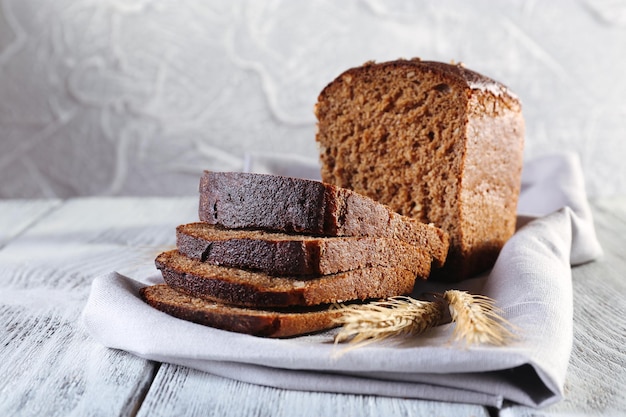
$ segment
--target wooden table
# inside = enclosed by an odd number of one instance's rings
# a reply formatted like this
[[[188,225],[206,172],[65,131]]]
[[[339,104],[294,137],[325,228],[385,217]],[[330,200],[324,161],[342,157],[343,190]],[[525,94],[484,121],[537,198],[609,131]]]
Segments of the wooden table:
[[[246,384],[177,366],[146,361],[125,352],[105,348],[92,340],[80,324],[79,319],[94,276],[114,270],[130,275],[152,261],[161,249],[175,244],[174,228],[178,224],[196,219],[196,198],[82,198],[67,200],[0,201],[0,416],[96,416],[182,416],[204,415],[303,416],[335,415],[346,416],[389,416],[446,415],[455,416],[626,415],[626,242],[626,197],[592,201],[598,235],[605,251],[605,258],[573,269],[575,339],[566,386],[566,399],[546,409],[537,410],[511,405],[497,411],[472,405],[378,397],[289,391]]]

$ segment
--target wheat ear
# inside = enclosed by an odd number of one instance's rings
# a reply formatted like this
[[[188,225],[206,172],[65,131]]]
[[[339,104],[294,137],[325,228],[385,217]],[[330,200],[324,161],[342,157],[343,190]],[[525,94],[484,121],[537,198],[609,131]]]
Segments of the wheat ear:
[[[449,290],[444,292],[443,297],[448,304],[452,320],[456,324],[453,333],[453,338],[458,341],[463,341],[469,345],[479,343],[486,343],[496,345],[504,345],[509,339],[513,339],[514,335],[507,329],[512,326],[505,320],[501,316],[502,311],[495,306],[493,300],[488,297],[480,295],[474,295],[458,290]]]
[[[338,307],[341,313],[335,321],[343,327],[335,337],[335,343],[349,341],[360,346],[399,335],[417,335],[430,328],[439,324],[442,318],[445,307],[443,303],[439,301],[432,302],[416,300],[409,297],[392,297],[382,301],[376,301],[360,305],[342,306]]]

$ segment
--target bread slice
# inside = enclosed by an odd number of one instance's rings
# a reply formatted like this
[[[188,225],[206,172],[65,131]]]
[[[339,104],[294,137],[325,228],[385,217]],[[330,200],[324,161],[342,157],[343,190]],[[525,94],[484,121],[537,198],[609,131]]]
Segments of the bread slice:
[[[227,304],[259,308],[273,307],[308,306],[356,300],[361,300],[411,294],[415,282],[417,273],[402,268],[390,267],[376,267],[364,268],[308,279],[302,279],[290,277],[276,277],[260,272],[253,272],[236,268],[218,266],[188,258],[176,250],[171,250],[158,255],[155,262],[157,267],[161,272],[166,283],[176,289],[190,295]],[[417,275],[424,277],[429,275],[430,264],[426,261]]]
[[[184,294],[164,284],[160,284],[142,288],[140,292],[141,297],[151,306],[174,317],[204,325],[235,332],[265,337],[282,338],[322,331],[336,326],[334,320],[339,314],[337,310],[327,306],[321,306],[314,309],[293,309],[277,311],[243,308],[209,301]]]
[[[401,267],[414,272],[420,272],[425,264],[430,263],[431,257],[425,250],[396,239],[369,237],[318,237],[268,232],[257,230],[228,229],[202,222],[179,225],[176,230],[178,251],[188,257],[216,265],[264,271],[271,276],[290,275],[295,276],[324,275],[356,269],[375,266],[392,267]]]
[[[200,182],[199,217],[201,221],[230,228],[250,228],[326,236],[367,236],[395,238],[426,249],[432,255],[435,266],[443,265],[448,249],[448,237],[445,232],[431,225],[397,214],[389,208],[355,192],[317,181],[263,174],[205,171]]]
[[[524,122],[519,99],[504,85],[461,66],[413,59],[379,63],[370,63],[345,71],[320,92],[315,109],[318,125],[316,139],[320,146],[322,180],[340,187],[348,188],[389,206],[392,210],[425,223],[432,223],[448,232],[450,237],[450,249],[445,269],[433,272],[450,281],[472,276],[492,266],[502,246],[515,230],[517,201],[520,189],[524,135]]]

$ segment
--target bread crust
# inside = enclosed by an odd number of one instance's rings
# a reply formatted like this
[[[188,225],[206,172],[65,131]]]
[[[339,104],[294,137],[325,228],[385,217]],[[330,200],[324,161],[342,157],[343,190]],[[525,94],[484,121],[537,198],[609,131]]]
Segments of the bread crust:
[[[392,268],[378,267],[364,268],[303,280],[291,277],[275,277],[259,272],[252,272],[239,269],[212,265],[188,258],[175,250],[160,253],[155,262],[156,266],[161,272],[166,283],[181,292],[201,298],[226,304],[259,308],[274,307],[307,306],[411,294],[415,283],[416,273],[402,268]],[[425,270],[420,272],[420,276],[428,276],[428,265]]]
[[[179,225],[176,230],[178,251],[187,257],[211,264],[262,271],[270,275],[313,277],[367,267],[381,266],[388,267],[400,267],[416,273],[424,271],[431,261],[431,256],[427,251],[396,239],[373,237],[319,237],[267,232],[259,230],[239,230],[227,229],[202,222]]]
[[[174,317],[215,328],[262,337],[282,338],[302,335],[321,331],[337,326],[334,320],[340,314],[330,306],[320,306],[313,309],[302,308],[278,311],[244,308],[213,302],[179,292],[164,283],[140,289],[140,295],[143,300],[153,307]]]

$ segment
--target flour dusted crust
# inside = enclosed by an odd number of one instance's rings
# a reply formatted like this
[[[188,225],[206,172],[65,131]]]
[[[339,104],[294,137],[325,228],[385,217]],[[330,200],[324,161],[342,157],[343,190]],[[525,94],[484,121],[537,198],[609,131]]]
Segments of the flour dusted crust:
[[[413,59],[379,63],[370,62],[342,73],[320,93],[315,109],[318,120],[316,139],[319,143],[323,181],[364,194],[400,213],[441,228],[450,234],[450,248],[445,267],[435,272],[441,280],[458,280],[472,276],[492,266],[502,246],[514,231],[522,165],[524,125],[519,99],[502,84],[461,66]]]

